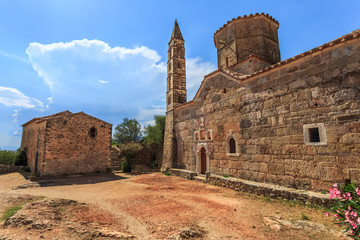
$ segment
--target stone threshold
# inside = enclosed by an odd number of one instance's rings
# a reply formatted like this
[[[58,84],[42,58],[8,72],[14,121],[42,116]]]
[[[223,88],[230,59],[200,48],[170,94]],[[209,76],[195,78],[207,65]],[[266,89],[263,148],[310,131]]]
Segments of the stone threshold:
[[[169,170],[171,175],[178,176],[204,183],[211,184],[217,186],[225,187],[239,191],[257,194],[273,198],[286,199],[291,200],[295,200],[305,204],[310,204],[321,205],[327,207],[331,206],[332,202],[329,198],[328,194],[324,194],[317,192],[298,189],[290,188],[268,183],[256,182],[237,178],[229,177],[225,177],[217,175],[212,174],[206,179],[206,175],[199,175],[196,173],[188,170],[180,169],[175,169],[173,168]]]

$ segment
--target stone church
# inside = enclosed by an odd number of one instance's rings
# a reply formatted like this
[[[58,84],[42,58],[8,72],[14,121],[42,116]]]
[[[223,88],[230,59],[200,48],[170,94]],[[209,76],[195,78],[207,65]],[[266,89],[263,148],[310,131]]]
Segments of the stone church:
[[[215,32],[214,41],[217,52],[218,69],[205,76],[194,98],[187,102],[184,39],[176,20],[169,44],[167,70],[167,100],[165,140],[162,170],[173,168],[188,170],[196,174],[214,174],[305,189],[321,190],[326,189],[335,182],[342,183],[347,181],[360,182],[360,29],[332,41],[281,62],[278,37],[279,23],[269,15],[261,13],[232,19]]]
[[[33,173],[39,176],[67,175],[72,174],[86,173],[105,172],[110,166],[110,155],[112,131],[112,125],[106,122],[82,112],[76,113],[72,113],[69,111],[65,111],[45,117],[35,118],[22,125],[23,129],[21,145],[21,149],[27,149],[27,153],[28,165]]]

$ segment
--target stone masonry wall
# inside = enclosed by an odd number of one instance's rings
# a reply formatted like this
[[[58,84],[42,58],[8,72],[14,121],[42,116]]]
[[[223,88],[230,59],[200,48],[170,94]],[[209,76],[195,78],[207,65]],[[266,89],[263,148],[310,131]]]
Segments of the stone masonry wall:
[[[46,120],[39,123],[38,123],[34,122],[28,124],[23,127],[22,140],[21,145],[22,151],[25,147],[27,150],[27,159],[28,165],[31,171],[35,173],[36,154],[38,154],[38,161],[37,170],[38,172],[41,168],[41,164],[38,164],[43,161],[44,155],[44,140],[46,124]]]
[[[105,172],[110,166],[110,156],[112,129],[112,125],[83,113],[79,113],[59,118],[55,118],[47,120],[46,137],[46,143],[45,158],[42,163],[42,175],[50,175],[71,174],[82,173]],[[91,137],[90,130],[92,128],[96,128],[95,136]]]
[[[299,188],[319,190],[326,189],[335,182],[344,182],[346,178],[360,183],[360,40],[354,39],[311,54],[294,61],[245,80],[239,80],[220,72],[207,76],[194,102],[174,109],[175,146],[176,156],[173,167],[196,171],[199,164],[199,150],[202,146],[206,149],[210,172],[219,175],[229,175],[234,177],[272,183]],[[323,146],[313,146],[304,144],[303,124],[324,123],[327,137],[327,144]],[[226,152],[229,136],[236,140],[236,153],[230,154]],[[206,133],[206,137],[196,140],[195,131]]]
[[[15,172],[24,171],[26,167],[22,166],[6,165],[0,164],[0,174],[9,173]]]

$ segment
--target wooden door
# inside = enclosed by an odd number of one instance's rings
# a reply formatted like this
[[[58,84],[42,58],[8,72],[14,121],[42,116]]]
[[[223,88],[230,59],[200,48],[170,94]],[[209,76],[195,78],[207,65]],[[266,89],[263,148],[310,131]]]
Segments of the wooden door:
[[[201,164],[201,169],[200,173],[203,174],[205,174],[206,170],[206,152],[205,148],[202,148],[201,151],[201,162],[200,166]]]

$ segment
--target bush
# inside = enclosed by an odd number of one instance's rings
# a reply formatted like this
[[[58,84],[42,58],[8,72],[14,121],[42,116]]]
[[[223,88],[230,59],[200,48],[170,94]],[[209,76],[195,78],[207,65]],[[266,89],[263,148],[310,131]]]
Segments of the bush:
[[[128,160],[127,158],[123,163],[122,168],[123,172],[127,172],[125,173],[131,172],[132,168],[131,170],[131,164]]]
[[[335,224],[336,224],[345,229],[345,232],[349,232],[349,236],[354,239],[360,239],[360,189],[353,184],[346,184],[342,186],[335,184],[330,190],[329,198],[334,200],[334,204],[330,211],[333,213],[334,220]],[[326,215],[330,215],[327,212]]]
[[[27,166],[27,156],[26,154],[27,150],[25,147],[25,149],[20,151],[19,149],[17,152],[17,154],[14,159],[14,165],[17,166]]]
[[[14,160],[16,156],[17,153],[13,151],[1,150],[0,153],[0,164],[8,165],[12,165],[14,164]]]
[[[128,143],[118,144],[118,148],[120,149],[122,155],[125,156],[125,161],[122,166],[123,173],[124,172],[131,172],[131,169],[133,161],[136,156],[137,153],[143,149],[143,147],[141,144],[133,142]]]

